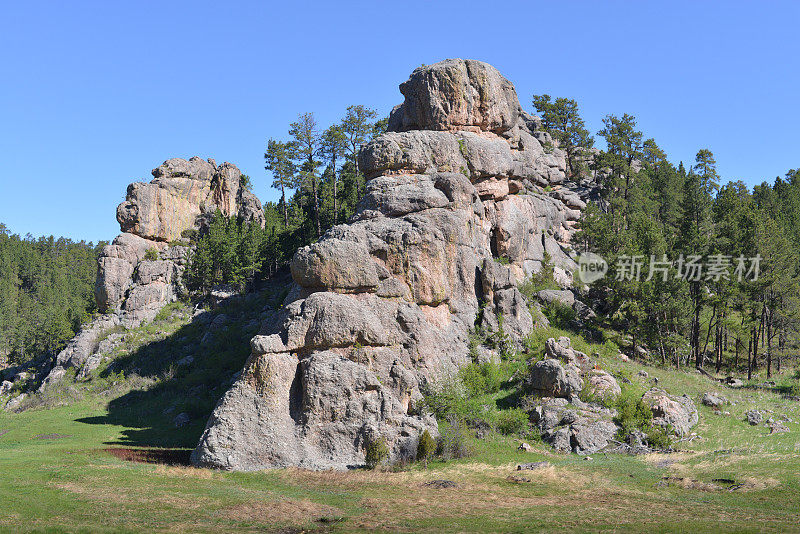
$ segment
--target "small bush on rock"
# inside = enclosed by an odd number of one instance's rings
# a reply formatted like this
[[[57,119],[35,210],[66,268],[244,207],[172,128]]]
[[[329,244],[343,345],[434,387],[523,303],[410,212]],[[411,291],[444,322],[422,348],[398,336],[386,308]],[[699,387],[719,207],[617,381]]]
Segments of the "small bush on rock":
[[[545,251],[544,256],[544,260],[541,268],[538,272],[534,273],[519,286],[520,292],[524,295],[530,304],[536,301],[538,291],[545,290],[558,290],[560,287],[554,278],[554,267],[549,254]]]
[[[386,461],[389,455],[389,450],[385,438],[380,437],[375,439],[371,439],[367,441],[366,448],[365,461],[367,468],[374,469]]]
[[[158,260],[159,254],[158,255],[158,250],[154,248],[149,248],[145,253],[144,259],[146,260],[153,261]]]

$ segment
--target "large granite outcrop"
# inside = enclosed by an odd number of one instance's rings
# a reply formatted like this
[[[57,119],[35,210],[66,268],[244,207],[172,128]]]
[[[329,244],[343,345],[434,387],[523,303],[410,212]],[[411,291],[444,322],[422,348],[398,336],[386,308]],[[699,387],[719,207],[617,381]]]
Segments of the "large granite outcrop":
[[[76,368],[80,377],[90,372],[101,362],[97,355],[102,348],[100,340],[108,338],[109,332],[118,327],[131,328],[151,321],[164,306],[176,300],[184,290],[181,282],[189,251],[189,240],[181,237],[188,231],[198,231],[218,209],[227,215],[264,226],[264,216],[260,202],[241,182],[242,172],[234,165],[226,162],[218,166],[214,161],[194,157],[188,160],[172,158],[152,171],[154,178],[150,183],[136,182],[128,187],[126,200],[117,207],[117,218],[123,232],[104,248],[99,258],[95,290],[96,303],[102,315],[83,327],[79,333],[55,359],[52,367],[42,383],[42,388],[64,376],[69,368]]]
[[[179,158],[169,159],[151,172],[154,178],[150,183],[136,182],[129,185],[126,200],[117,207],[117,216],[122,232],[134,234],[149,240],[167,242],[179,239],[184,231],[199,226],[198,217],[213,214],[217,208],[227,216],[238,216],[248,221],[257,221],[263,227],[264,215],[258,200],[253,194],[241,185],[241,172],[235,165],[226,162],[218,166],[213,159],[204,160],[193,156],[189,161]]]
[[[541,267],[546,252],[553,258],[560,281],[568,286],[574,266],[568,244],[580,212],[572,194],[568,203],[548,193],[564,181],[564,152],[543,147],[549,136],[537,130],[538,120],[522,111],[512,85],[489,65],[477,61],[449,60],[416,70],[401,87],[406,101],[391,113],[390,131],[365,145],[358,158],[367,179],[366,194],[349,224],[333,227],[316,243],[297,252],[291,264],[294,284],[282,308],[251,342],[252,353],[241,376],[216,407],[192,457],[196,465],[238,470],[253,470],[283,466],[341,469],[364,463],[365,444],[377,439],[386,439],[392,461],[410,454],[424,429],[437,434],[435,419],[417,410],[425,384],[453,373],[469,360],[468,334],[480,322],[489,329],[498,329],[500,314],[505,332],[517,342],[535,326],[517,284]]]

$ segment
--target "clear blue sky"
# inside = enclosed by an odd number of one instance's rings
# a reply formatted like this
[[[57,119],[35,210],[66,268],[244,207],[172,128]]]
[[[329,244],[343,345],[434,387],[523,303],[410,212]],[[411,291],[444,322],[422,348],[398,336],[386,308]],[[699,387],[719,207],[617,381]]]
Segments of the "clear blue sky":
[[[151,178],[149,171],[167,158],[197,155],[235,163],[252,177],[260,199],[275,199],[261,161],[267,137],[285,137],[288,123],[302,112],[313,111],[323,127],[339,119],[349,104],[366,104],[384,115],[402,99],[397,87],[415,67],[450,57],[474,58],[490,62],[515,84],[522,103],[529,110],[532,93],[545,93],[576,98],[593,133],[606,113],[634,113],[646,137],[654,137],[674,161],[690,161],[700,147],[712,149],[724,180],[741,179],[752,185],[800,167],[798,94],[800,87],[799,2],[469,2],[372,1],[368,2],[56,2],[3,2],[0,8],[0,115],[0,218],[13,232],[91,240],[112,239],[119,231],[114,214],[129,182]]]

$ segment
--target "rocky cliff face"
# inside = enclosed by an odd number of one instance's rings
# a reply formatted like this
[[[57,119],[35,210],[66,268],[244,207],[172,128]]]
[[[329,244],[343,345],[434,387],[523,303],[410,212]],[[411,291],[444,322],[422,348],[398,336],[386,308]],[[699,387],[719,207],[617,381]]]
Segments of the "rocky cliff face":
[[[416,69],[400,89],[406,100],[390,114],[390,131],[363,147],[358,160],[368,180],[367,192],[350,224],[333,227],[319,242],[298,251],[291,264],[294,285],[282,309],[251,342],[252,353],[240,378],[217,404],[192,459],[197,465],[239,470],[286,466],[341,469],[363,464],[366,443],[385,438],[392,459],[413,455],[418,437],[426,429],[437,435],[435,420],[417,411],[423,384],[451,374],[468,361],[468,333],[478,322],[495,329],[502,313],[504,330],[518,341],[535,326],[517,284],[541,267],[546,251],[554,261],[561,282],[568,286],[574,266],[568,244],[583,206],[582,189],[563,187],[565,164],[563,151],[543,147],[550,137],[539,129],[538,119],[523,112],[512,84],[486,63],[456,59]]]
[[[135,327],[152,320],[165,305],[174,301],[182,290],[181,279],[189,248],[187,239],[181,239],[185,231],[201,229],[206,220],[218,209],[228,216],[237,216],[244,220],[264,225],[264,216],[260,202],[251,192],[241,186],[241,171],[234,165],[226,162],[218,166],[215,161],[194,157],[188,160],[172,158],[152,171],[154,178],[150,183],[136,182],[128,187],[126,200],[117,207],[117,217],[122,233],[104,248],[99,259],[95,293],[98,308],[103,315],[84,327],[81,331],[56,358],[53,368],[45,379],[42,387],[62,377],[68,368],[77,367],[79,374],[86,374],[98,365],[98,340],[116,326]]]

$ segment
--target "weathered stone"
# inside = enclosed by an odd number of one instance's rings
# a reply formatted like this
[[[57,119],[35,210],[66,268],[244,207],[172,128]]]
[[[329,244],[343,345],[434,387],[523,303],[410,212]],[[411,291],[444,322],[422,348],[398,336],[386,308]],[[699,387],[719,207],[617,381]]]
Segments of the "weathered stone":
[[[537,294],[538,298],[545,303],[557,302],[568,307],[572,307],[575,302],[574,294],[570,291],[566,290],[540,290]]]
[[[691,399],[686,395],[678,397],[669,395],[662,390],[653,387],[643,395],[642,399],[652,410],[654,424],[665,427],[671,427],[674,433],[680,436],[686,435],[698,421],[697,409]]]
[[[586,388],[589,393],[595,397],[602,399],[615,397],[621,394],[621,389],[615,378],[610,374],[605,371],[598,369],[591,369],[588,374],[588,383]]]
[[[63,377],[67,369],[72,368],[80,370],[91,356],[95,355],[99,347],[99,339],[107,335],[109,331],[121,325],[118,315],[108,314],[99,317],[83,327],[79,332],[55,358],[54,365],[47,377],[43,381],[40,387],[40,391],[52,383]]]
[[[557,340],[550,338],[545,342],[545,352],[548,357],[572,364],[580,368],[584,372],[588,372],[595,364],[585,353],[578,351],[571,347],[571,339],[562,336]]]
[[[360,243],[335,239],[328,239],[303,248],[297,251],[291,263],[292,276],[297,283],[303,287],[326,290],[355,291],[369,291],[376,287],[379,282],[375,265],[371,259],[367,247]]]
[[[263,227],[264,217],[257,199],[248,191],[240,186],[241,173],[235,165],[224,163],[218,167],[212,160],[205,161],[196,156],[187,161],[179,158],[167,160],[152,172],[154,178],[150,183],[136,182],[128,186],[127,199],[117,208],[117,217],[123,232],[132,233],[151,240],[166,242],[178,239],[184,231],[198,227],[198,217],[206,213],[213,214],[216,209],[220,209],[227,216],[241,215],[244,219],[254,221]]]
[[[517,470],[534,470],[546,468],[553,465],[546,461],[541,461],[539,462],[526,463],[517,465]]]
[[[701,400],[702,404],[713,408],[718,409],[723,405],[728,403],[726,398],[714,393],[706,392],[703,396]]]
[[[574,451],[579,454],[591,454],[599,451],[607,446],[614,437],[617,431],[617,427],[612,421],[593,421],[586,423],[580,422],[572,425],[572,442]]]
[[[528,389],[539,396],[548,397],[560,397],[565,398],[574,393],[579,393],[583,387],[583,381],[577,368],[571,364],[563,366],[556,359],[547,359],[535,363],[531,368],[526,380]]]
[[[551,444],[555,450],[562,452],[572,452],[571,435],[571,431],[567,426],[554,431],[549,437],[545,438],[547,442]]]
[[[781,433],[785,433],[791,431],[787,426],[780,422],[774,422],[768,425],[770,430],[770,434]]]
[[[757,410],[750,410],[745,413],[745,417],[748,423],[754,426],[759,424],[763,421],[763,416],[761,412]]]
[[[11,399],[5,404],[4,409],[7,411],[13,411],[17,409],[22,403],[26,396],[25,393],[22,393]]]
[[[392,131],[421,130],[458,130],[472,128],[477,130],[501,132],[509,130],[516,124],[521,112],[521,108],[513,85],[488,64],[473,60],[449,59],[430,66],[423,66],[414,71],[408,81],[400,85],[400,91],[405,97],[405,103],[391,111],[388,128]]]

